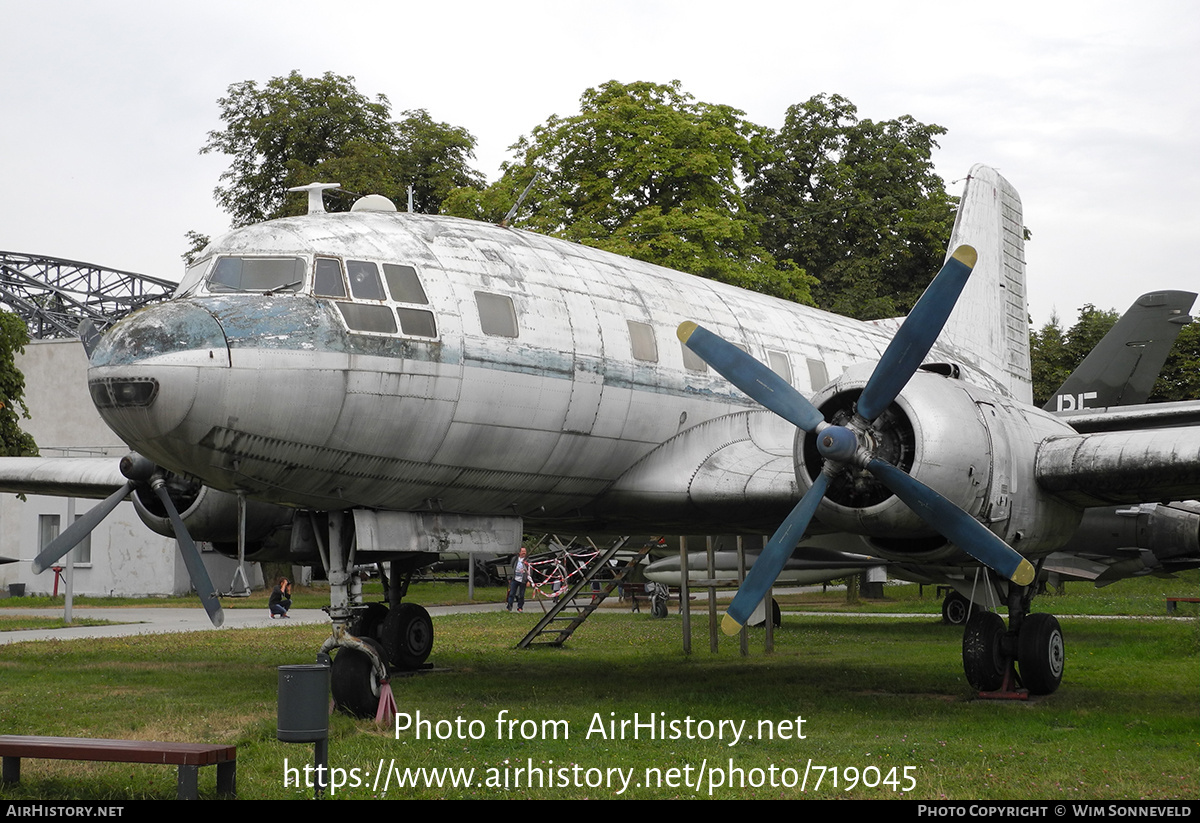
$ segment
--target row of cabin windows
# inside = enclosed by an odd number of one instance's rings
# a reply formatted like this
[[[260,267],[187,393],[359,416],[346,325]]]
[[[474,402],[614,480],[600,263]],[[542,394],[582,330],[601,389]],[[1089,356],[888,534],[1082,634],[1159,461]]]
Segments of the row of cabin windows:
[[[640,361],[658,363],[658,355],[656,339],[651,325],[627,319],[633,358]],[[794,385],[790,358],[786,352],[767,349],[768,367],[787,383]],[[823,387],[829,382],[826,367],[822,361],[806,358],[811,386],[815,388]],[[708,364],[682,342],[680,343],[684,365],[687,370],[704,373],[708,371]],[[739,348],[748,353],[747,347],[734,343]]]
[[[340,258],[315,257],[313,269],[313,295],[334,300],[347,326],[351,331],[376,334],[437,338],[437,326],[433,312],[413,306],[427,306],[429,302],[415,267],[408,265],[346,259],[344,269]],[[306,262],[297,257],[220,257],[207,279],[209,292],[242,291],[298,291],[305,281]],[[475,296],[481,329],[488,336],[518,338],[519,330],[514,303],[510,297],[477,290]],[[628,319],[627,323],[633,359],[656,364],[659,358],[654,328],[648,324]],[[794,382],[790,360],[785,352],[767,350],[769,368],[790,384]],[[811,386],[818,387],[828,384],[828,373],[822,361],[806,358]],[[685,345],[680,345],[686,370],[707,373],[708,365]],[[408,306],[390,306],[374,303],[345,302],[349,300],[390,301]]]

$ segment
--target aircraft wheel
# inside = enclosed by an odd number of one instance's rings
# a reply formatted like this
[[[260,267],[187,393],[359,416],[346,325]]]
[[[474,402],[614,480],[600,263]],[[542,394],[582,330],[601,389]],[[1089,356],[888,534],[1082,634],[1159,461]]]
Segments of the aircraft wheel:
[[[773,624],[776,629],[782,626],[781,609],[777,601],[773,597],[772,602],[772,606]]]
[[[1060,626],[1056,618],[1049,614],[1029,614],[1021,625],[1018,640],[1018,660],[1022,683],[1033,694],[1052,694],[1061,683],[1065,662],[1065,644]]]
[[[345,713],[358,718],[374,718],[378,707],[380,685],[370,658],[355,648],[341,647],[333,660],[331,672],[331,688],[334,701],[338,709]],[[363,643],[372,646],[381,657],[383,652],[377,641],[367,638],[360,638]]]
[[[652,597],[651,613],[654,618],[666,618],[668,615],[668,608],[665,600],[658,597]]]
[[[964,630],[962,655],[965,675],[971,686],[980,691],[994,691],[1002,686],[1007,666],[1002,650],[1002,643],[1006,630],[1003,619],[993,612],[981,611],[974,613],[967,622]]]
[[[375,602],[367,604],[365,609],[361,611],[355,621],[349,628],[350,633],[361,638],[368,638],[376,640],[380,639],[380,631],[388,615],[389,610],[384,603]]]
[[[382,627],[382,638],[387,661],[400,670],[412,670],[421,666],[427,659],[432,649],[434,633],[431,619],[427,611],[419,605],[411,603],[402,603],[390,612]]]
[[[945,596],[942,606],[942,617],[944,623],[952,625],[962,625],[966,623],[968,614],[970,610],[970,601],[965,597],[956,591],[951,591]]]

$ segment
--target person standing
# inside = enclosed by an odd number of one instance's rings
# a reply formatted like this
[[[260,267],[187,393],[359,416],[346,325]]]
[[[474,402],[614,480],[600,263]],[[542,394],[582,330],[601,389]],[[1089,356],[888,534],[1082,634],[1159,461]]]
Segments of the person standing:
[[[506,610],[511,611],[515,599],[518,612],[523,612],[526,585],[528,580],[529,572],[527,557],[527,551],[525,547],[521,547],[514,568],[507,600]]]

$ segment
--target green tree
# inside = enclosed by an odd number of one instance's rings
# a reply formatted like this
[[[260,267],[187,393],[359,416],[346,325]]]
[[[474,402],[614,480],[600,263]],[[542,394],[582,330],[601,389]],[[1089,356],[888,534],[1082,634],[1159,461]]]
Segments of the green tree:
[[[467,165],[476,141],[466,130],[434,121],[425,110],[406,111],[402,121],[392,122],[389,101],[382,94],[372,100],[355,89],[353,78],[327,73],[318,78],[306,78],[294,71],[285,77],[275,77],[261,87],[254,81],[235,82],[218,101],[224,128],[210,132],[201,153],[222,153],[232,158],[214,194],[219,205],[232,216],[235,227],[306,211],[306,197],[288,194],[285,189],[319,180],[339,183],[350,192],[384,194],[404,208],[409,184],[414,186],[415,209],[435,214],[447,192],[456,186],[481,184],[481,177]],[[329,210],[347,210],[351,202],[326,199]]]
[[[33,437],[21,429],[20,419],[30,417],[24,401],[25,380],[15,363],[15,356],[24,351],[24,347],[29,341],[28,328],[21,318],[9,312],[0,312],[0,454],[7,456],[37,456],[38,449]]]
[[[1030,336],[1030,348],[1033,383],[1034,406],[1042,406],[1108,332],[1120,317],[1114,310],[1099,310],[1090,303],[1080,308],[1077,321],[1066,332],[1062,329],[1057,315],[1053,315],[1050,321]]]
[[[1200,323],[1193,322],[1182,329],[1166,361],[1149,399],[1150,402],[1191,400],[1200,399]]]
[[[839,95],[819,95],[788,109],[783,127],[769,138],[772,151],[750,183],[746,201],[763,219],[762,242],[776,259],[790,262],[817,278],[813,293],[818,307],[864,320],[906,315],[942,263],[953,223],[956,199],[946,194],[944,181],[934,172],[931,158],[937,137],[946,132],[941,126],[922,124],[908,115],[885,121],[860,120],[855,105]]]
[[[506,164],[501,179],[485,190],[455,190],[445,203],[446,213],[494,221],[501,219],[536,173],[536,181],[516,218],[521,226],[675,269],[796,300],[808,302],[811,279],[790,263],[779,267],[759,243],[759,220],[745,205],[740,184],[756,167],[767,147],[759,130],[732,107],[699,102],[682,90],[678,81],[663,85],[644,82],[625,84],[612,81],[583,92],[579,114],[565,118],[553,116],[512,147],[518,159]]]

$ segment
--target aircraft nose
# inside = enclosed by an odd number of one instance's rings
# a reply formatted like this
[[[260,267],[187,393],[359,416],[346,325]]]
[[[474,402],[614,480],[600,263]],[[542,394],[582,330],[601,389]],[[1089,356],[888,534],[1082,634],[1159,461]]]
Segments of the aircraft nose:
[[[194,403],[201,372],[214,368],[228,368],[230,361],[228,345],[222,327],[210,312],[187,301],[172,301],[148,307],[125,318],[106,333],[92,353],[89,372],[89,388],[92,399],[105,422],[132,447],[143,454],[154,453],[153,441],[175,430],[186,418]]]

